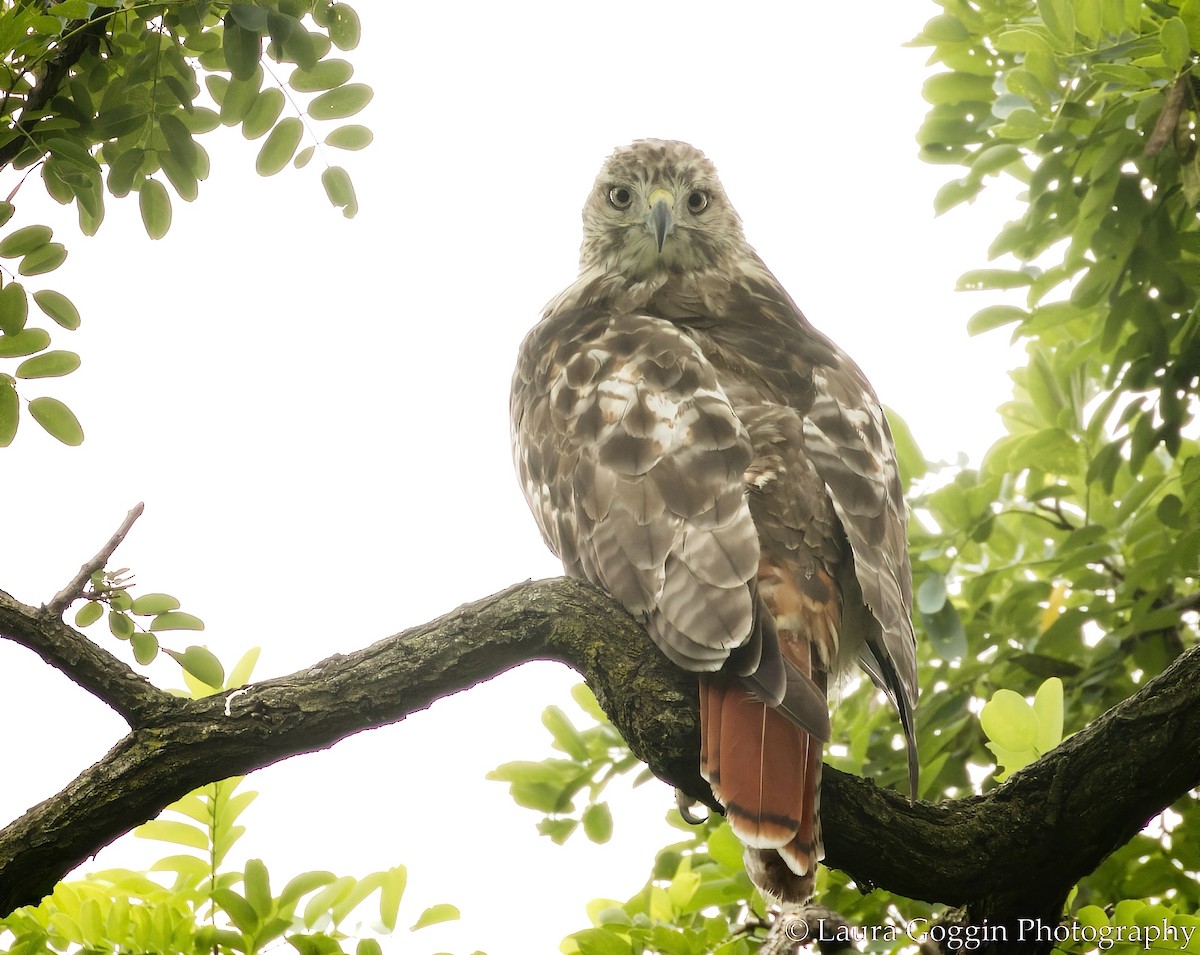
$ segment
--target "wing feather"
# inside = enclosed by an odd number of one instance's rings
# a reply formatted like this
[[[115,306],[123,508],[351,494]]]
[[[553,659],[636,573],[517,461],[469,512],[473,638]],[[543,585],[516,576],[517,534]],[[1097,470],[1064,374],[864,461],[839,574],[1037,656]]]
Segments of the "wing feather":
[[[751,640],[757,606],[753,586],[759,563],[759,540],[746,500],[744,475],[752,456],[749,437],[705,356],[690,337],[669,321],[643,314],[607,315],[580,310],[548,315],[526,338],[514,378],[512,404],[514,454],[523,487],[546,540],[570,572],[595,580],[643,620],[668,658],[691,670],[720,669],[732,650]]]

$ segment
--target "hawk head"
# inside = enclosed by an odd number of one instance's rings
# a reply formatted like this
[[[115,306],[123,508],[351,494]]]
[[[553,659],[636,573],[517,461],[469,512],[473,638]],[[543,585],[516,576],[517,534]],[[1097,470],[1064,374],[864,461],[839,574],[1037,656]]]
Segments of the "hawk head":
[[[605,162],[583,210],[584,238],[581,253],[581,270],[614,273],[634,282],[657,276],[726,268],[748,253],[740,221],[717,177],[714,165],[698,150],[683,142],[646,139],[616,150]]]

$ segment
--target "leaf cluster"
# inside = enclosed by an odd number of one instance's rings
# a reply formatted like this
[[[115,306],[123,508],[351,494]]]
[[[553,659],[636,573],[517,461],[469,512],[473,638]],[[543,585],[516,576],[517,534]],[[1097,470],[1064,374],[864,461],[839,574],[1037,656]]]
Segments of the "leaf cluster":
[[[537,831],[561,845],[581,826],[584,833],[593,843],[602,844],[611,838],[613,823],[609,806],[598,797],[615,778],[636,769],[640,770],[634,786],[650,778],[648,770],[631,752],[585,684],[578,684],[571,689],[572,698],[594,724],[580,731],[559,707],[550,706],[543,712],[542,721],[552,738],[552,746],[568,758],[537,761],[514,761],[503,764],[487,775],[490,780],[509,783],[510,793],[517,805],[545,813]],[[588,801],[582,810],[575,810],[575,799],[585,793]]]
[[[210,172],[210,157],[199,139],[221,127],[239,128],[247,140],[262,140],[255,167],[261,175],[274,175],[289,165],[306,166],[320,149],[359,150],[372,141],[366,126],[338,123],[362,110],[372,99],[371,87],[353,80],[353,66],[335,54],[356,48],[360,37],[359,16],[349,4],[332,0],[267,0],[237,3],[195,0],[183,3],[66,0],[48,5],[0,0],[0,169],[27,170],[0,206],[0,359],[23,359],[11,373],[0,369],[0,448],[9,445],[17,433],[23,397],[31,418],[68,446],[81,444],[84,432],[72,411],[56,397],[24,395],[25,381],[65,376],[80,366],[75,352],[52,348],[48,330],[26,324],[30,298],[60,329],[75,330],[80,313],[65,295],[47,287],[30,293],[15,279],[51,273],[66,261],[67,250],[45,225],[27,224],[3,234],[15,212],[14,197],[35,170],[48,194],[61,204],[76,206],[81,231],[94,236],[104,220],[106,196],[121,198],[136,194],[142,222],[150,238],[162,239],[172,226],[173,198],[193,202]],[[330,202],[350,218],[359,208],[347,170],[326,161],[320,179]]]
[[[100,569],[91,575],[88,587],[80,597],[84,602],[75,613],[75,626],[86,628],[105,618],[110,634],[117,639],[129,643],[137,663],[146,666],[153,662],[161,649],[179,664],[192,697],[203,697],[224,689],[233,689],[247,682],[258,657],[257,647],[248,651],[234,668],[228,682],[220,660],[208,648],[192,645],[181,651],[160,647],[160,634],[172,631],[202,631],[206,627],[200,618],[180,609],[180,601],[168,593],[149,593],[134,597],[130,592],[133,578],[126,567],[115,570]]]

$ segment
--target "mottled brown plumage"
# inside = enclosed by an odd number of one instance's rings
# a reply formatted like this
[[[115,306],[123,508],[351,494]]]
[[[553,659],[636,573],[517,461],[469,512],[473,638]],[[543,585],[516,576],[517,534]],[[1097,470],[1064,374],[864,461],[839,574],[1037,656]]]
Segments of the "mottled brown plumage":
[[[746,847],[747,872],[763,891],[789,902],[807,900],[822,851],[819,818],[820,745],[829,738],[827,684],[855,658],[895,703],[907,736],[912,786],[917,776],[912,716],[917,694],[904,508],[892,440],[879,403],[860,369],[807,320],[744,239],[741,224],[706,157],[685,143],[645,140],[616,151],[605,164],[585,206],[579,279],[551,302],[520,348],[511,401],[515,461],[524,491],[546,540],[569,574],[597,582],[640,619],[668,659],[700,674],[701,768]]]

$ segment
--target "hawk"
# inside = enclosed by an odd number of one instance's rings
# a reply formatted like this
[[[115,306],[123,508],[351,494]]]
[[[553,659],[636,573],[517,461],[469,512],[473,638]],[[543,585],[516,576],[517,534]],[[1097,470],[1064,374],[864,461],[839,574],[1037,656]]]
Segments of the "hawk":
[[[826,689],[854,658],[896,705],[906,737],[914,792],[916,761],[913,715],[917,694],[905,512],[893,441],[880,403],[858,365],[810,324],[749,244],[711,162],[692,145],[643,139],[614,152],[605,163],[583,210],[584,235],[578,280],[552,300],[521,346],[510,398],[514,457],[523,490],[547,544],[562,559],[567,574],[601,585],[638,619],[671,662],[698,674],[702,771],[744,846],[747,872],[763,893],[790,904],[808,900],[823,851],[818,813],[822,746],[831,734]]]

